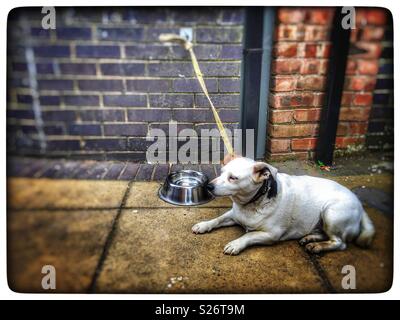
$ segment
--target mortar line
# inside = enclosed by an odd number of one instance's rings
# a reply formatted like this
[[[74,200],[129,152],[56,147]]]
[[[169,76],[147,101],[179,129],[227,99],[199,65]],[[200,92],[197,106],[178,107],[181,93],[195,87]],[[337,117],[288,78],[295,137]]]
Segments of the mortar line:
[[[109,232],[104,245],[102,253],[100,257],[97,265],[91,282],[88,288],[88,293],[95,293],[96,289],[97,280],[103,268],[104,263],[107,257],[112,243],[115,237],[116,232],[118,223],[124,206],[127,199],[129,195],[131,186],[134,180],[130,180],[128,184],[127,188],[122,199],[116,215],[113,220],[110,232]]]
[[[331,283],[327,275],[314,254],[308,252],[303,249],[304,251],[307,255],[309,260],[313,266],[319,277],[321,281],[323,287],[327,292],[328,293],[337,293],[337,292]]]

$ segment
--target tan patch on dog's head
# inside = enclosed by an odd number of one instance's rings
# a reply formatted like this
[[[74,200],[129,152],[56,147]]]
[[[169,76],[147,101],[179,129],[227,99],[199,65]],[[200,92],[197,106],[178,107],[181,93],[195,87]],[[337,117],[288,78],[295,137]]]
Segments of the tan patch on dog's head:
[[[240,158],[242,156],[234,154],[233,155],[231,154],[227,154],[222,161],[221,165],[222,164],[224,166],[228,163],[236,158]]]

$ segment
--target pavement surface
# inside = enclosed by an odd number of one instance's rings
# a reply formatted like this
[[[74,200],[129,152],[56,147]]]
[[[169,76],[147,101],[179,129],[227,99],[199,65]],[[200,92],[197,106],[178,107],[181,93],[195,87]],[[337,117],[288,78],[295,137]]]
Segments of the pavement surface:
[[[377,229],[376,237],[370,249],[362,249],[350,244],[347,250],[316,255],[309,254],[295,241],[287,241],[271,246],[251,247],[237,256],[227,256],[222,253],[225,244],[245,233],[240,227],[221,228],[208,234],[198,235],[191,234],[191,226],[199,221],[215,217],[226,211],[231,205],[229,198],[220,198],[199,207],[184,208],[171,206],[158,199],[157,192],[160,183],[152,181],[118,180],[104,180],[37,178],[18,176],[8,178],[8,212],[7,216],[8,238],[8,281],[11,289],[18,292],[43,292],[41,285],[43,275],[41,271],[44,265],[53,265],[56,270],[56,292],[128,293],[295,293],[360,292],[385,292],[391,287],[392,276],[393,220],[393,176],[387,166],[368,166],[362,164],[360,169],[346,161],[341,169],[325,172],[306,162],[288,162],[276,164],[282,172],[322,176],[335,180],[352,189],[358,194]],[[356,273],[356,289],[343,289],[343,266],[354,266]]]

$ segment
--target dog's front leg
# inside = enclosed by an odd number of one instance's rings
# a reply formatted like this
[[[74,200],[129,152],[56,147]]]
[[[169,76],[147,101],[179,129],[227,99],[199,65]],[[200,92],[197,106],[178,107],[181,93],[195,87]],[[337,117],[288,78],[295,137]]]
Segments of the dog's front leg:
[[[224,249],[224,253],[230,255],[237,255],[246,248],[253,245],[269,245],[276,242],[276,237],[273,237],[270,233],[261,231],[254,231],[248,233],[237,239],[230,242],[226,245]]]
[[[192,232],[196,234],[199,234],[209,232],[214,229],[220,227],[231,226],[235,224],[235,222],[232,218],[233,211],[232,209],[220,216],[214,219],[207,221],[200,222],[196,224],[192,227]]]

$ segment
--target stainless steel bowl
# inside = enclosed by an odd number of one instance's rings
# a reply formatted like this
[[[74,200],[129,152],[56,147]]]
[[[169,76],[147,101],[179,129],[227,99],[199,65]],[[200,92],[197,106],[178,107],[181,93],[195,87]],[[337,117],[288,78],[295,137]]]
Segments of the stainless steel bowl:
[[[185,206],[190,206],[204,204],[214,199],[214,196],[207,190],[208,178],[205,174],[192,170],[180,170],[182,171],[173,172],[169,174],[164,183],[159,190],[159,197],[163,200],[171,204]]]

